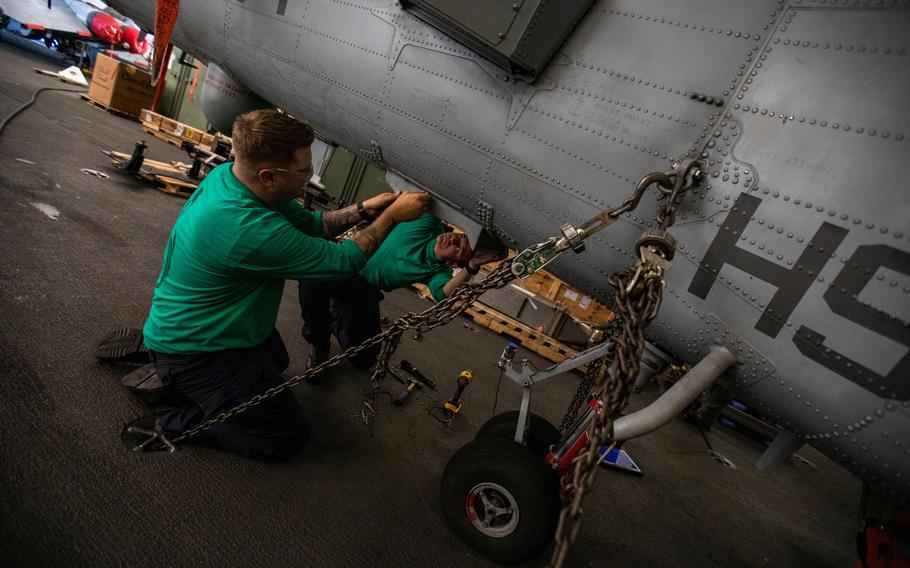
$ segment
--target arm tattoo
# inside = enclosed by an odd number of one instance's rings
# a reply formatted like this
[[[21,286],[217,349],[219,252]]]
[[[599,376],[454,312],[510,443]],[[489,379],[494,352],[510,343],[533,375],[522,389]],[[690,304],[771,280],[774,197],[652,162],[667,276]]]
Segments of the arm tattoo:
[[[354,241],[364,253],[368,257],[375,253],[389,232],[388,229],[380,228],[374,225],[370,225],[358,233],[353,239]]]
[[[357,211],[355,204],[341,209],[323,213],[322,218],[322,228],[323,236],[328,239],[332,239],[339,235],[362,220],[360,215]]]

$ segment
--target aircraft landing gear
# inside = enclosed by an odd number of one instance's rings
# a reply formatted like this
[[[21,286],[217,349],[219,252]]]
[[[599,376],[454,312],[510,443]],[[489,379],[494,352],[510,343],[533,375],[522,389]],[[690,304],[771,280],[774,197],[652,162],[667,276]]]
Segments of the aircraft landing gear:
[[[545,370],[506,367],[504,375],[523,387],[521,410],[496,415],[479,429],[474,441],[461,448],[446,465],[441,484],[442,510],[449,524],[463,541],[489,559],[505,564],[522,562],[540,553],[551,544],[560,513],[560,475],[568,474],[574,458],[588,441],[588,429],[603,404],[599,396],[591,395],[585,408],[568,426],[564,435],[545,419],[529,411],[532,385],[605,356],[609,344],[597,345]],[[643,409],[620,417],[614,423],[614,445],[601,448],[604,464],[640,476],[641,471],[630,457],[617,447],[622,442],[651,432],[674,418],[736,360],[728,348],[716,346],[669,390]]]
[[[463,447],[449,460],[442,478],[440,493],[443,513],[453,530],[470,546],[491,560],[505,564],[516,564],[534,557],[549,545],[556,527],[560,510],[557,475],[534,451],[492,431]]]
[[[557,443],[561,437],[559,430],[548,421],[537,414],[529,413],[529,423],[527,437],[527,446],[538,458],[545,458],[551,447]],[[519,418],[519,411],[510,411],[494,416],[482,425],[475,436],[475,441],[484,438],[496,437],[509,439],[514,438]]]

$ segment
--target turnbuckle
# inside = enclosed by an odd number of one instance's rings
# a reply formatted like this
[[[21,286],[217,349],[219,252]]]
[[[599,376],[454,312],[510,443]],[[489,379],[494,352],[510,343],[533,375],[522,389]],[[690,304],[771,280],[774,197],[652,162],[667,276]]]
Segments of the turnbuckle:
[[[512,272],[517,278],[522,279],[528,277],[546,265],[558,256],[569,246],[567,244],[563,246],[559,243],[566,240],[552,237],[546,241],[530,246],[516,256],[513,260],[511,267]]]
[[[608,208],[579,226],[566,224],[561,227],[562,237],[551,237],[546,241],[528,247],[513,259],[512,272],[519,279],[526,278],[552,261],[570,247],[574,252],[579,253],[585,250],[584,240],[614,223],[622,214],[634,210],[638,205],[646,190],[656,183],[662,195],[668,199],[666,209],[673,210],[675,202],[682,193],[697,183],[702,174],[703,164],[697,160],[689,159],[674,163],[672,172],[652,172],[643,177],[638,184],[634,193],[618,207]],[[654,255],[663,255],[662,260],[668,265],[675,252],[676,242],[666,231],[666,227],[646,231],[635,245],[640,259],[645,260],[643,255],[647,254],[652,265],[658,262]],[[668,221],[672,223],[672,215]]]

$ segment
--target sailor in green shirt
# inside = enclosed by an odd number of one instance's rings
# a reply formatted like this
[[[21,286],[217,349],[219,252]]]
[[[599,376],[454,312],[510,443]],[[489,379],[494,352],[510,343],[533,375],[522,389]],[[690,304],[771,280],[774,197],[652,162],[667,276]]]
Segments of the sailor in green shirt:
[[[313,173],[310,148],[314,135],[311,127],[277,110],[260,110],[237,117],[233,127],[235,162],[219,166],[207,176],[184,207],[171,232],[143,334],[158,376],[185,398],[185,403],[157,416],[147,417],[132,425],[151,427],[157,422],[165,431],[183,431],[280,383],[280,374],[288,365],[287,352],[275,326],[285,279],[330,280],[348,277],[363,268],[396,223],[416,219],[428,207],[429,195],[419,192],[380,195],[361,205],[323,214],[311,212],[296,202]],[[220,447],[254,458],[279,459],[293,456],[308,438],[309,427],[298,402],[287,390],[205,431],[206,438]],[[338,244],[331,240],[363,219],[364,214],[376,219],[352,240]]]
[[[330,347],[330,337],[333,333],[343,350],[356,345],[380,332],[380,318],[379,303],[383,298],[382,291],[390,291],[417,283],[425,284],[436,302],[444,299],[459,285],[478,272],[480,265],[498,258],[494,251],[473,251],[466,235],[448,231],[440,220],[428,213],[424,213],[415,220],[397,225],[376,252],[356,276],[334,282],[300,281],[299,294],[303,321],[303,336],[312,346],[310,365],[318,364],[327,359]],[[375,346],[352,357],[351,361],[358,369],[365,370],[374,363],[379,347]],[[453,265],[466,268],[453,276]]]

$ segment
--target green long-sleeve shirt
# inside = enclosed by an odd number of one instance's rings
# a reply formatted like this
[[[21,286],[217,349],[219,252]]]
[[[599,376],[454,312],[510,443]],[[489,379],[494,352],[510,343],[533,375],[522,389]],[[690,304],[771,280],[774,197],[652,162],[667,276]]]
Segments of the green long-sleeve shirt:
[[[443,224],[438,218],[424,212],[418,219],[400,224],[395,227],[360,272],[361,277],[374,287],[388,291],[418,283],[426,284],[435,300],[440,301],[445,298],[444,286],[451,279],[453,272],[449,265],[436,259],[434,248],[437,236],[444,232]]]
[[[336,280],[352,275],[365,266],[366,257],[353,240],[337,244],[322,238],[321,213],[314,213],[292,200],[270,209],[232,174],[232,162],[214,169],[199,186],[182,210],[171,232],[144,331],[145,343],[149,349],[166,353],[201,353],[226,349],[251,347],[264,342],[275,325],[285,279]]]

